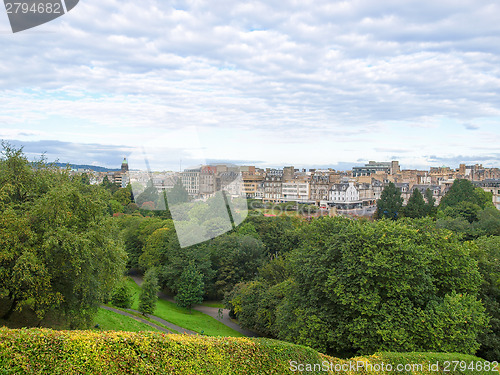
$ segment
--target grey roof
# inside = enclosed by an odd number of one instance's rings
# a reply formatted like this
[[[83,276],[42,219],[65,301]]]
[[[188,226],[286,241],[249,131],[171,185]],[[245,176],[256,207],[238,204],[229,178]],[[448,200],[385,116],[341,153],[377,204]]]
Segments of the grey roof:
[[[349,183],[339,183],[337,184],[333,184],[330,190],[333,191],[345,191],[349,187]]]

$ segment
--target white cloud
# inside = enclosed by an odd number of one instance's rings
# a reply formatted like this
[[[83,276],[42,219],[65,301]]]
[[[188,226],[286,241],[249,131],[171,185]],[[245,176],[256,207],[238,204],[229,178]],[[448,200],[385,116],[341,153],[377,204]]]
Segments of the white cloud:
[[[471,123],[465,123],[464,126],[467,130],[478,130],[480,127],[478,125]]]
[[[401,149],[401,144],[414,142],[403,136],[391,136],[382,124],[397,121],[402,128],[436,127],[444,117],[457,124],[454,131],[470,133],[467,124],[480,127],[482,122],[499,117],[500,65],[500,7],[492,1],[398,1],[394,0],[312,1],[171,1],[147,0],[140,2],[86,0],[64,17],[26,33],[1,34],[3,48],[0,63],[0,126],[34,130],[56,117],[79,123],[78,130],[54,126],[55,135],[70,141],[72,131],[78,138],[85,137],[85,123],[94,131],[86,136],[89,143],[108,136],[118,128],[141,134],[142,129],[172,129],[195,125],[207,129],[232,129],[239,129],[243,138],[250,137],[252,128],[281,143],[294,143],[298,139],[311,144],[318,138],[358,143],[358,153],[365,153],[364,139],[388,139],[394,145],[379,145],[379,149]],[[281,157],[297,158],[291,147]],[[271,161],[277,156],[255,147]],[[242,159],[237,155],[224,155],[225,159]],[[444,139],[443,150],[453,151]],[[248,160],[263,159],[247,154]]]

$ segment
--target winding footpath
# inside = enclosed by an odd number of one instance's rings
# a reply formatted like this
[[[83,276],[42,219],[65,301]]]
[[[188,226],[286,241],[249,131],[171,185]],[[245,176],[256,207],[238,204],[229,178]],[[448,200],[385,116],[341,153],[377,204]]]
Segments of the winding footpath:
[[[230,318],[228,309],[222,309],[222,320],[219,316],[219,308],[198,305],[193,307],[194,310],[201,312],[219,321],[223,324],[248,337],[258,337],[258,334],[249,330],[247,330],[241,327]],[[167,295],[162,292],[161,291],[158,295],[161,299],[175,303],[174,299]],[[142,278],[138,276],[131,276],[134,281],[140,286],[142,283]],[[186,331],[187,334],[189,331],[179,327],[179,329],[173,328],[177,331],[181,332]],[[150,318],[155,320],[160,319],[153,316],[149,316]],[[168,324],[163,323],[164,321],[161,323],[166,325]]]

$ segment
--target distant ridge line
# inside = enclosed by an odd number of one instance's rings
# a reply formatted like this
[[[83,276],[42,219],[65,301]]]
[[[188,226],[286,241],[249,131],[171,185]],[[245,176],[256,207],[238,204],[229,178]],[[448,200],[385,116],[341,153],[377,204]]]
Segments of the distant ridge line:
[[[82,164],[84,165],[67,163],[53,162],[55,163],[50,163],[59,167],[64,168],[68,166],[73,169],[87,169],[92,170],[96,172],[112,172],[121,171],[121,169],[112,169],[99,166],[88,165]]]

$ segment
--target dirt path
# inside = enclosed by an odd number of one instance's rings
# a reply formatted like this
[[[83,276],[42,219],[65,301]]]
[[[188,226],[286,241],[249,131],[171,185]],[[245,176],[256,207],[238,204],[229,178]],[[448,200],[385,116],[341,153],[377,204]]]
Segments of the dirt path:
[[[163,332],[171,334],[172,332],[165,328],[155,324],[147,320],[124,311],[107,306],[102,305],[101,307],[107,310],[112,311],[121,315],[130,317],[137,321],[144,323]],[[146,314],[147,317],[160,323],[176,331],[180,334],[196,335],[198,333],[173,324],[158,317]],[[141,313],[132,309],[131,309],[126,310],[136,313]]]
[[[219,321],[223,324],[239,332],[248,337],[258,337],[259,335],[254,332],[245,329],[241,327],[230,318],[228,309],[222,309],[222,319],[220,319],[219,314],[219,308],[198,305],[193,307],[194,310],[198,311],[210,316]],[[161,292],[158,294],[160,298],[175,303],[173,298]],[[131,276],[134,281],[140,286],[142,283],[142,278],[138,276]]]

